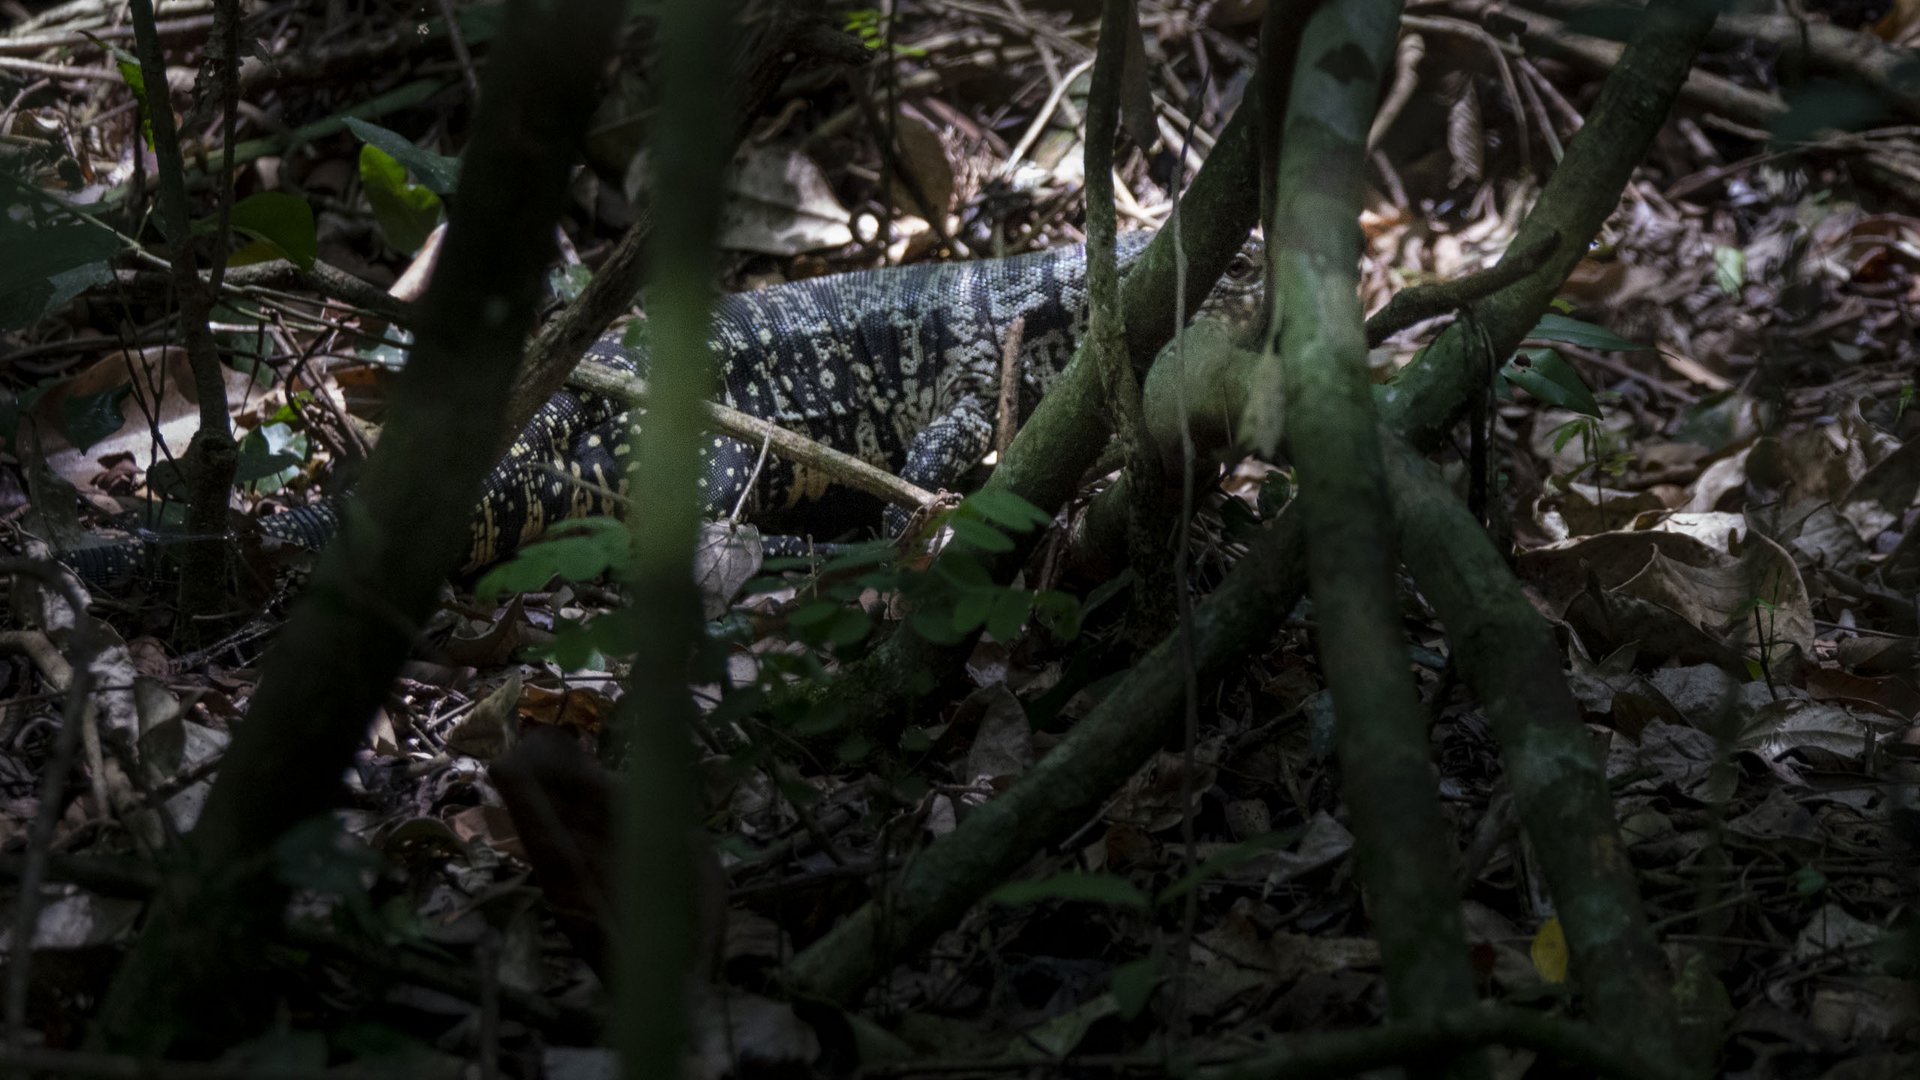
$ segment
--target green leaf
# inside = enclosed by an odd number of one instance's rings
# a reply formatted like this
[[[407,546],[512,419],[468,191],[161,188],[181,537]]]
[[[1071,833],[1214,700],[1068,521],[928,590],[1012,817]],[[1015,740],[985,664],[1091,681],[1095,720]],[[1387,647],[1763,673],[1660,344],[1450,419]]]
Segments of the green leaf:
[[[789,625],[797,630],[826,626],[842,609],[839,604],[824,600],[813,600],[796,608],[788,617]]]
[[[475,594],[490,602],[504,593],[538,590],[555,577],[572,581],[591,580],[624,563],[627,555],[624,535],[610,538],[620,541],[619,545],[612,543],[606,530],[577,530],[571,535],[564,535],[522,548],[512,559],[493,568],[478,583]]]
[[[1783,94],[1788,108],[1771,122],[1771,134],[1775,142],[1788,143],[1810,140],[1831,131],[1860,131],[1882,124],[1890,115],[1887,101],[1871,89],[1829,79],[1811,79],[1789,89]],[[1902,78],[1911,77],[1911,69],[1903,65]]]
[[[390,326],[383,337],[391,340],[381,340],[356,350],[358,356],[369,363],[397,371],[404,368],[412,341],[412,334],[399,326]]]
[[[1557,455],[1574,438],[1581,435],[1590,422],[1582,420],[1576,420],[1565,423],[1555,430],[1552,448]]]
[[[0,214],[0,332],[28,326],[90,286],[113,280],[110,260],[122,247],[120,240],[106,229],[85,225],[66,225],[36,228],[13,222]]]
[[[1601,416],[1599,405],[1576,371],[1554,349],[1536,348],[1523,351],[1501,368],[1501,374],[1508,382],[1525,390],[1546,403],[1595,417]]]
[[[841,608],[826,629],[827,643],[837,649],[843,649],[858,643],[866,637],[872,626],[872,619],[866,612],[857,608]]]
[[[988,896],[988,901],[1008,905],[1018,905],[1050,900],[1103,903],[1119,907],[1145,911],[1150,905],[1146,894],[1122,877],[1108,874],[1062,873],[1042,880],[1014,882],[999,887]]]
[[[974,589],[961,594],[954,607],[952,618],[952,629],[959,634],[969,633],[986,623],[993,610],[996,597],[995,591],[987,589]]]
[[[422,148],[395,132],[362,119],[348,118],[345,122],[347,127],[366,144],[373,146],[408,169],[433,193],[443,196],[453,194],[457,189],[460,161]]]
[[[1263,478],[1257,496],[1257,509],[1262,520],[1269,520],[1278,514],[1284,505],[1292,499],[1291,484],[1286,473],[1278,469],[1269,468]]]
[[[1789,877],[1794,893],[1803,897],[1813,896],[1826,888],[1828,880],[1821,870],[1811,865],[1801,865]]]
[[[125,49],[105,41],[90,31],[82,30],[83,34],[96,46],[113,57],[117,71],[131,91],[135,102],[144,142],[149,151],[154,147],[152,126],[144,83],[144,72],[137,58]]]
[[[961,589],[990,589],[998,587],[991,575],[981,563],[962,552],[956,552],[951,547],[932,566],[937,577]]]
[[[569,620],[556,625],[553,640],[543,648],[530,650],[536,657],[549,660],[567,672],[605,668],[605,657],[600,651],[590,626]]]
[[[128,384],[95,393],[71,395],[62,401],[61,432],[70,444],[83,451],[120,430],[126,422],[121,410],[122,403],[132,394],[132,386]]]
[[[410,253],[417,251],[440,221],[443,208],[439,196],[425,186],[408,182],[400,162],[376,145],[362,145],[359,157],[359,171],[365,193],[384,237],[394,249]]]
[[[561,619],[556,627],[554,640],[545,649],[533,651],[548,658],[566,670],[605,669],[608,656],[630,656],[639,647],[639,626],[629,613],[617,611],[596,616],[583,622]]]
[[[865,735],[854,735],[845,740],[835,748],[835,756],[841,763],[851,765],[864,761],[872,751],[871,741]]]
[[[809,737],[839,730],[845,727],[847,723],[844,705],[824,702],[809,707],[804,716],[793,722],[792,729],[794,733]]]
[[[1149,956],[1117,966],[1111,976],[1111,992],[1122,1018],[1131,1021],[1144,1011],[1160,981],[1161,969],[1157,958]]]
[[[1652,347],[1628,340],[1604,328],[1554,313],[1546,313],[1527,336],[1533,339],[1559,342],[1604,351],[1644,351]]]
[[[575,263],[550,270],[548,276],[548,287],[553,296],[563,303],[570,303],[577,299],[592,279],[592,270],[583,264]]]
[[[237,484],[254,484],[263,493],[271,493],[278,490],[298,473],[298,467],[305,459],[308,447],[307,437],[284,423],[268,423],[254,430],[241,440],[235,478]]]
[[[1713,250],[1716,286],[1724,293],[1737,296],[1745,283],[1746,255],[1744,250],[1736,247],[1718,245]]]
[[[308,818],[282,833],[273,843],[274,875],[283,884],[333,897],[346,897],[365,893],[368,881],[385,868],[384,860],[362,842],[349,836],[330,814]]]
[[[233,205],[230,218],[232,228],[254,238],[276,253],[304,270],[311,270],[317,254],[317,239],[311,206],[301,196],[280,192],[263,192],[241,199]],[[230,262],[238,263],[247,260],[246,247],[236,252]]]
[[[967,498],[962,505],[972,509],[985,519],[1012,531],[1023,533],[1050,524],[1053,517],[1012,491],[1001,489],[989,488]]]
[[[979,550],[990,553],[1003,553],[1013,551],[1016,545],[1008,536],[992,526],[978,520],[956,515],[949,522],[957,539]]]
[[[888,563],[893,557],[896,551],[890,541],[873,541],[853,545],[824,563],[822,570],[828,572],[843,572]]]
[[[1285,847],[1302,836],[1303,828],[1295,827],[1253,837],[1225,849],[1202,861],[1189,872],[1160,892],[1154,899],[1156,905],[1164,907],[1227,870],[1251,860],[1269,851]]]
[[[1017,636],[1032,606],[1032,596],[1026,590],[1008,589],[999,593],[994,600],[992,611],[987,621],[987,631],[995,640],[1003,643],[1010,642]]]
[[[1054,590],[1037,592],[1033,597],[1033,613],[1046,624],[1060,642],[1070,642],[1077,637],[1082,625],[1082,610],[1078,599],[1069,594]]]
[[[952,613],[947,611],[929,610],[914,610],[908,620],[918,634],[932,644],[941,645],[957,644],[964,639],[966,633],[954,630]]]

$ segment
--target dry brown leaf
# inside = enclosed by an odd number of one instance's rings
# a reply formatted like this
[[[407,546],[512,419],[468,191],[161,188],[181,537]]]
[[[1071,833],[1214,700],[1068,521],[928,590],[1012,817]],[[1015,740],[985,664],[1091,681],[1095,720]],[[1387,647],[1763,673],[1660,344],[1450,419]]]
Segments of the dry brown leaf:
[[[169,348],[131,351],[96,362],[50,390],[29,413],[32,423],[22,425],[22,438],[33,438],[51,471],[85,493],[100,490],[94,480],[107,470],[106,460],[125,453],[143,471],[168,454],[179,458],[200,426],[199,403],[185,350]],[[120,403],[121,428],[83,450],[70,444],[64,436],[63,410],[68,399],[111,391],[130,384],[139,391]],[[259,382],[222,365],[230,410],[253,408],[267,392]],[[155,421],[151,427],[139,400],[147,399]],[[148,388],[159,387],[158,403],[152,402]],[[155,443],[156,432],[164,450]]]

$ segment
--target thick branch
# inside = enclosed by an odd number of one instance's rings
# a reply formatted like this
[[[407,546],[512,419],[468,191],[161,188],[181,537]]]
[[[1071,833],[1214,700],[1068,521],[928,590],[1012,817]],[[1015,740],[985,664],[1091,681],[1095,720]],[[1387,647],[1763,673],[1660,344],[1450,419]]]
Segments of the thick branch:
[[[1359,226],[1366,157],[1365,139],[1395,42],[1400,5],[1396,0],[1322,5],[1310,19],[1301,44],[1267,232],[1275,300],[1263,365],[1255,371],[1245,420],[1254,443],[1270,452],[1280,442],[1282,411],[1292,458],[1296,461],[1311,594],[1318,623],[1317,652],[1334,701],[1336,737],[1346,803],[1355,825],[1358,870],[1382,952],[1392,1014],[1402,1019],[1435,1015],[1474,996],[1474,985],[1456,893],[1453,848],[1429,765],[1425,716],[1413,683],[1400,626],[1396,543],[1376,429],[1358,296]],[[1454,1076],[1485,1071],[1484,1061],[1459,1063]],[[1265,29],[1277,29],[1280,8],[1270,8]]]
[[[892,884],[885,907],[869,903],[796,958],[790,970],[796,987],[846,1001],[905,951],[930,940],[1046,844],[1057,842],[1086,820],[1174,729],[1183,702],[1174,641],[1167,641],[1141,662],[1033,771],[909,861]],[[1585,253],[1586,245],[1617,200],[1628,169],[1655,136],[1710,18],[1682,13],[1663,4],[1658,19],[1639,35],[1601,93],[1603,102],[1629,94],[1636,107],[1611,120],[1602,109],[1569,146],[1567,160],[1579,173],[1550,182],[1522,231],[1522,237],[1556,232],[1562,246],[1550,262],[1561,276]],[[1288,511],[1259,536],[1219,588],[1194,612],[1194,665],[1208,681],[1220,675],[1240,654],[1264,641],[1301,597],[1304,551],[1299,520]],[[1577,974],[1610,1031],[1655,1031],[1633,1024],[1633,1006],[1587,980],[1609,978],[1604,965],[1610,950],[1644,951],[1612,926],[1567,923]],[[1431,348],[1420,365],[1422,386],[1438,398],[1416,410],[1406,403],[1388,405],[1389,426],[1419,420],[1426,446],[1438,439],[1430,418],[1464,414],[1473,391],[1469,380],[1453,377],[1458,358],[1439,365]],[[1491,306],[1500,323],[1482,325],[1509,349],[1528,331],[1561,277],[1543,284],[1544,268],[1512,289],[1524,292],[1520,301]],[[1609,171],[1610,189],[1589,182],[1608,154],[1624,154],[1620,167]],[[1235,125],[1230,130],[1250,151],[1249,129]],[[1644,1007],[1658,1013],[1662,1000],[1650,997]]]
[[[1053,386],[1015,439],[987,486],[1010,491],[1051,512],[1064,505],[1111,435],[1101,375],[1083,349]],[[1179,241],[1188,261],[1185,310],[1194,311],[1239,251],[1257,212],[1251,108],[1243,104],[1229,123],[1181,204],[1185,224]],[[950,647],[932,644],[903,623],[878,649],[845,672],[828,690],[821,705],[846,719],[835,735],[863,734],[881,746],[891,745],[913,698],[930,692],[972,651],[972,638]],[[1131,267],[1122,286],[1128,356],[1137,371],[1144,370],[1175,330],[1175,238],[1170,230],[1162,230]],[[991,563],[996,579],[1010,581],[1032,548],[1026,543]]]
[[[155,1056],[177,1046],[214,1050],[266,1020],[274,1005],[258,957],[259,942],[279,920],[284,888],[272,874],[274,845],[288,829],[330,809],[357,742],[465,547],[466,529],[502,418],[500,404],[534,312],[570,165],[592,103],[594,74],[611,50],[621,6],[611,0],[572,0],[563,16],[545,17],[532,2],[513,3],[490,69],[460,200],[448,233],[446,264],[422,302],[419,345],[396,388],[390,422],[345,523],[267,662],[247,722],[239,727],[200,819],[102,1010],[99,1042]]]

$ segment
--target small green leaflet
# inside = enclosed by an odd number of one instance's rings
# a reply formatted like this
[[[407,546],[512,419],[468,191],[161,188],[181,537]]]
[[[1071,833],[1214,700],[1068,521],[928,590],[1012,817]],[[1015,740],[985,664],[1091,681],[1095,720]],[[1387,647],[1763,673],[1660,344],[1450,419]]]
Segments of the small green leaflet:
[[[1049,900],[1094,902],[1145,911],[1150,905],[1148,896],[1125,879],[1115,875],[1079,873],[1063,873],[1041,880],[1009,883],[993,891],[988,897],[989,901],[1009,905],[1017,905]]]
[[[1599,405],[1576,371],[1552,348],[1535,348],[1521,351],[1500,370],[1506,382],[1525,390],[1546,403],[1594,417],[1601,416]]]
[[[406,167],[432,192],[441,196],[453,194],[457,188],[460,159],[438,154],[424,149],[395,132],[362,119],[349,118],[344,121],[348,128],[365,143],[376,147]]]
[[[593,272],[583,264],[574,264],[551,270],[548,275],[548,286],[551,293],[562,302],[570,303],[577,299],[591,281]]]
[[[1527,336],[1532,339],[1559,342],[1604,351],[1644,351],[1651,347],[1626,339],[1604,328],[1551,312],[1543,315]]]
[[[1160,963],[1156,957],[1150,956],[1115,966],[1111,978],[1111,992],[1122,1017],[1131,1021],[1144,1011],[1160,981],[1161,976]]]
[[[144,83],[144,72],[136,57],[128,51],[103,40],[90,31],[82,30],[83,34],[96,46],[113,57],[118,71],[133,94],[135,100],[144,143],[150,151],[154,145],[151,117],[149,112]]]
[[[988,487],[965,500],[964,505],[970,507],[990,522],[1016,532],[1025,532],[1051,523],[1052,516],[1012,491]]]
[[[1227,848],[1202,861],[1189,872],[1160,892],[1155,898],[1156,905],[1164,906],[1237,865],[1250,861],[1267,852],[1286,847],[1299,839],[1304,832],[1304,827],[1296,827],[1258,835]]]
[[[956,515],[948,521],[956,538],[981,551],[996,554],[1014,551],[1015,543],[1002,532],[987,523],[972,518]]]
[[[981,589],[964,592],[956,602],[953,610],[952,627],[957,634],[966,634],[983,625],[992,613],[995,597],[992,590]]]
[[[630,560],[630,539],[624,525],[610,518],[585,518],[568,521],[552,530],[555,538],[524,547],[511,559],[496,566],[481,578],[475,591],[483,600],[490,601],[504,593],[537,590],[556,577],[571,581],[591,580],[612,569],[624,568]]]
[[[809,641],[822,642],[841,648],[854,644],[863,639],[871,629],[872,619],[863,611],[829,599],[822,599],[809,602],[795,610],[789,617],[790,625]]]
[[[1830,79],[1813,79],[1785,91],[1786,111],[1773,119],[1770,125],[1773,141],[1781,144],[1811,141],[1829,132],[1860,131],[1886,123],[1891,114],[1887,102],[1881,95],[1865,86],[1856,86]],[[1897,77],[1906,78],[1905,70]]]
[[[1082,610],[1078,599],[1069,594],[1057,591],[1049,590],[1036,593],[1033,597],[1034,614],[1046,624],[1056,638],[1063,643],[1072,641],[1079,633],[1082,622]]]
[[[636,621],[624,612],[614,612],[597,616],[585,622],[562,620],[557,624],[553,641],[544,648],[530,651],[553,661],[567,671],[578,671],[591,668],[604,670],[607,664],[606,657],[630,655],[638,648],[638,629]]]
[[[994,600],[992,610],[987,620],[987,631],[994,639],[1003,643],[1010,643],[1018,634],[1032,606],[1032,595],[1022,589],[1008,589],[1001,592]]]
[[[262,192],[241,199],[232,206],[230,221],[232,229],[250,236],[256,243],[247,245],[234,252],[228,263],[235,265],[264,260],[269,254],[282,256],[303,270],[312,270],[317,253],[317,241],[314,217],[310,205],[300,196],[282,192]],[[212,222],[200,222],[195,228],[214,227]]]
[[[25,327],[90,286],[113,279],[109,259],[120,250],[121,241],[108,229],[87,225],[64,225],[35,228],[0,218],[0,331]]]
[[[1724,294],[1737,295],[1745,284],[1746,254],[1743,249],[1719,244],[1713,251],[1716,285]]]
[[[358,161],[359,174],[368,200],[385,239],[396,250],[411,253],[418,250],[444,214],[440,197],[426,186],[407,182],[405,169],[399,161],[376,145],[370,143],[362,146]]]
[[[235,482],[254,485],[257,491],[269,494],[277,491],[298,474],[300,464],[305,460],[308,449],[308,438],[285,423],[269,422],[249,433],[240,443]]]
[[[384,335],[387,340],[357,350],[357,354],[366,361],[396,371],[404,368],[412,341],[412,334],[401,326],[391,326]]]
[[[69,443],[83,451],[120,430],[126,424],[120,406],[132,393],[132,385],[124,385],[96,393],[71,395],[62,401],[61,423],[62,433]]]

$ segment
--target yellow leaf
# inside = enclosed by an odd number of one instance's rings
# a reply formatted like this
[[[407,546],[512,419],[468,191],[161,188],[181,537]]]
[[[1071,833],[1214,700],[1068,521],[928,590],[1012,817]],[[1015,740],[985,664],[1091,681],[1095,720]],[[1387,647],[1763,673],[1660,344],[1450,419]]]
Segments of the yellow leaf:
[[[1568,951],[1563,928],[1557,917],[1551,917],[1543,924],[1532,939],[1530,950],[1532,962],[1542,978],[1551,983],[1565,983],[1568,973]]]

